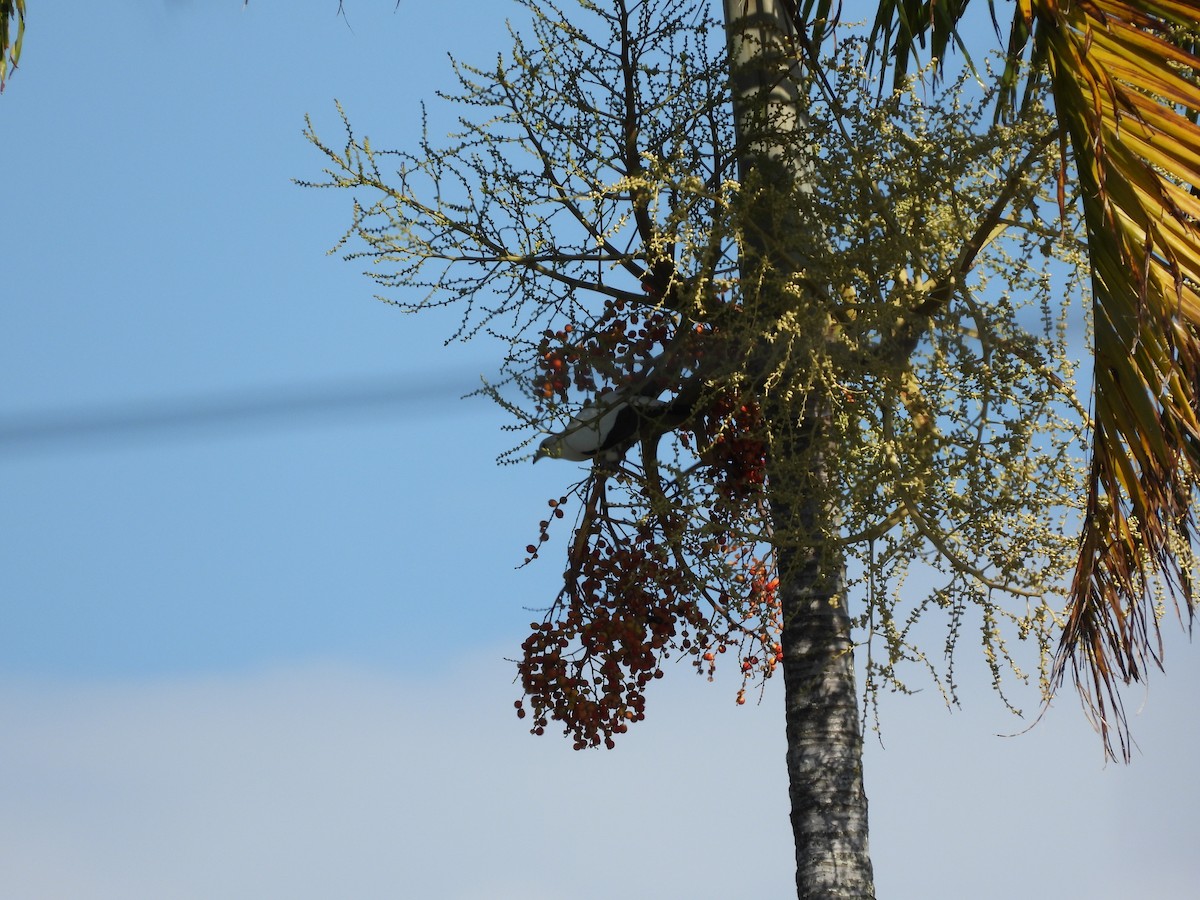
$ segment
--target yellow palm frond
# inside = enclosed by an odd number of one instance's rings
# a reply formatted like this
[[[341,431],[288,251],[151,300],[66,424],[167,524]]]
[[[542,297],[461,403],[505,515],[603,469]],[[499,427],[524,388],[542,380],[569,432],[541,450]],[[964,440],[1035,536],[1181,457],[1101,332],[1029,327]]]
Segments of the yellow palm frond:
[[[24,32],[25,14],[25,0],[0,0],[0,91],[3,90],[9,66],[15,69],[20,56]]]
[[[1191,188],[1200,185],[1200,129],[1188,116],[1200,113],[1200,59],[1174,43],[1172,25],[1200,24],[1200,3],[1164,0],[1021,0],[1022,12],[1048,64],[1055,106],[1073,155],[1082,196],[1093,275],[1095,344],[1094,427],[1089,494],[1067,621],[1056,663],[1060,681],[1069,666],[1094,711],[1107,744],[1114,731],[1128,752],[1117,684],[1141,678],[1150,662],[1161,663],[1156,587],[1192,614],[1195,602],[1188,549],[1195,524],[1192,502],[1200,460],[1200,203]]]

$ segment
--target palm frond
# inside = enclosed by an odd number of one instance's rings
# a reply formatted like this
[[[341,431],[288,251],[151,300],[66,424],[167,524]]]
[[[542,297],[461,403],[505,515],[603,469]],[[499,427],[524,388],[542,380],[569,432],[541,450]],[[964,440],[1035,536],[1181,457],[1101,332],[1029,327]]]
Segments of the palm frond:
[[[1111,753],[1114,735],[1127,756],[1130,744],[1118,689],[1163,661],[1158,623],[1166,600],[1189,618],[1195,613],[1192,543],[1196,522],[1193,509],[1200,470],[1200,126],[1200,0],[1017,0],[1008,33],[1005,71],[999,76],[998,116],[1035,96],[1041,80],[1048,76],[1066,153],[1072,154],[1086,224],[1092,274],[1095,341],[1094,422],[1090,479],[1077,563],[1069,594],[1068,615],[1055,663],[1056,685],[1071,671]],[[879,0],[870,40],[882,74],[890,68],[898,84],[926,50],[939,71],[949,47],[959,47],[971,64],[958,31],[969,0]],[[792,7],[801,35],[812,13],[810,2]],[[1000,36],[995,0],[988,0],[994,27]]]
[[[1200,111],[1200,59],[1175,44],[1171,26],[1200,23],[1200,4],[1167,0],[1021,0],[1022,13],[1048,63],[1055,107],[1073,156],[1081,191],[1092,268],[1095,341],[1094,426],[1089,493],[1066,623],[1055,665],[1059,684],[1069,667],[1095,715],[1108,749],[1115,733],[1126,756],[1129,749],[1118,685],[1142,678],[1151,662],[1161,666],[1160,598],[1167,597],[1191,616],[1195,607],[1190,551],[1195,522],[1192,500],[1200,465],[1200,204],[1191,188],[1200,184],[1200,130],[1188,116]]]
[[[825,37],[831,34],[838,22],[841,10],[840,1],[837,9],[833,10],[833,0],[783,0],[784,12],[792,21],[798,35],[802,37],[814,60]]]
[[[880,0],[869,42],[873,53],[877,52],[882,62],[881,71],[888,68],[892,69],[895,86],[900,86],[907,75],[910,62],[919,62],[920,52],[927,47],[930,59],[937,62],[939,71],[952,45],[962,53],[968,65],[972,65],[970,53],[959,32],[959,24],[966,12],[970,0]],[[995,0],[987,1],[995,24]]]
[[[9,67],[16,68],[20,56],[23,39],[25,19],[25,0],[0,0],[0,91],[3,90]]]

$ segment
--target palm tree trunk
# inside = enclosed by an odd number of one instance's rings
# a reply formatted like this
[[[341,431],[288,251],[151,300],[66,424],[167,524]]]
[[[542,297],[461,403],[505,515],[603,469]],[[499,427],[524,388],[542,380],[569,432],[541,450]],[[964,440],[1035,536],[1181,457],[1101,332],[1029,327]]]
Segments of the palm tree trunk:
[[[788,771],[791,819],[795,843],[797,896],[801,900],[874,898],[873,873],[868,847],[867,802],[863,786],[862,746],[849,619],[846,602],[844,564],[837,546],[821,536],[831,533],[831,515],[824,497],[825,462],[832,447],[821,447],[820,415],[811,415],[798,444],[780,440],[778,419],[774,424],[774,443],[794,446],[807,459],[805,484],[797,485],[785,476],[771,493],[772,518],[776,528],[779,566]]]
[[[788,403],[772,403],[769,397],[764,409],[771,433],[768,487],[779,567],[789,789],[797,865],[797,895],[800,900],[874,898],[873,875],[868,850],[867,804],[862,779],[862,751],[842,556],[831,537],[836,532],[828,499],[829,461],[836,458],[822,424],[825,404],[813,397],[799,416]],[[781,0],[724,0],[741,179],[749,187],[741,259],[743,285],[759,285],[755,303],[763,313],[781,306],[782,291],[775,290],[814,250],[798,241],[804,225],[786,214],[789,199],[810,188],[810,172],[796,152],[808,120],[791,21]],[[802,477],[795,472],[799,458],[804,460]]]
[[[807,564],[783,586],[784,633],[783,638],[787,752],[792,827],[795,843],[797,896],[800,900],[874,898],[873,873],[868,847],[867,802],[863,787],[861,758],[862,749],[845,599],[816,584],[830,580]]]

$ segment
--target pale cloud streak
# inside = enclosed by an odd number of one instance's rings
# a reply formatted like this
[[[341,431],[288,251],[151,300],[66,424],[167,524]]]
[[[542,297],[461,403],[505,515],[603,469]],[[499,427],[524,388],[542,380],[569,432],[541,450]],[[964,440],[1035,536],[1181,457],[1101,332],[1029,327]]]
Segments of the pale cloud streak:
[[[247,674],[108,684],[11,682],[0,686],[0,870],[4,896],[74,900],[321,898],[707,898],[788,896],[791,877],[781,727],[773,694],[759,707],[735,708],[730,684],[713,686],[678,669],[652,694],[649,716],[614,752],[575,753],[559,738],[532,739],[512,713],[511,668],[494,654],[427,679],[365,671],[344,665],[314,665]],[[1085,895],[1097,900],[1137,895],[1183,900],[1200,873],[1185,845],[1196,806],[1197,789],[1180,780],[1182,750],[1163,743],[1158,724],[1142,731],[1155,756],[1104,770],[1094,740],[1073,710],[1063,709],[1023,738],[999,739],[982,712],[948,716],[926,695],[888,705],[888,751],[869,745],[867,767],[880,895],[938,898]],[[1170,726],[1195,741],[1195,723]],[[1161,678],[1162,695],[1163,713],[1174,700]]]

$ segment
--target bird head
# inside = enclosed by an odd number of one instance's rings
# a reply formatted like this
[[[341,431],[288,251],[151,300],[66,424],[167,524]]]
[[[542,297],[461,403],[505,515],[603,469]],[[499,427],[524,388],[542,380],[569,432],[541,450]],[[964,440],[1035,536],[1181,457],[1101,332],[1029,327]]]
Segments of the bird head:
[[[554,458],[577,462],[587,460],[589,456],[581,453],[570,445],[564,438],[563,434],[552,434],[544,439],[540,444],[533,458],[534,463],[543,458]]]

